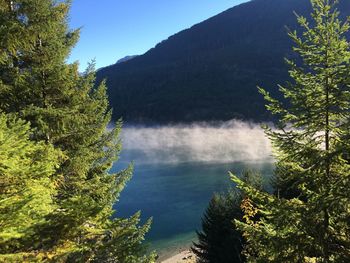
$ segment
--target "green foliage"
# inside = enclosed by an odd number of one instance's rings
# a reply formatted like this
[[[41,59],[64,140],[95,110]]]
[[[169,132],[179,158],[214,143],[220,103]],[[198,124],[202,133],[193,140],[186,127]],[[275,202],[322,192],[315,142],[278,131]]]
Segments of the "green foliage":
[[[198,259],[197,261],[203,263],[219,263],[240,262],[244,262],[244,259],[241,254],[243,248],[244,242],[242,235],[238,230],[234,228],[233,219],[242,220],[242,212],[240,208],[241,198],[240,194],[236,191],[232,190],[224,194],[215,194],[210,201],[208,206],[202,219],[202,232],[197,232],[198,242],[193,244],[192,250],[196,255]]]
[[[95,74],[93,64],[83,74],[79,74],[77,64],[66,64],[65,61],[78,38],[79,30],[73,31],[68,30],[67,15],[71,1],[39,0],[20,0],[16,1],[2,0],[0,4],[0,109],[6,113],[12,113],[30,122],[33,132],[31,139],[37,142],[43,141],[61,152],[64,156],[54,174],[55,180],[55,190],[52,200],[54,208],[45,217],[51,223],[46,225],[39,234],[40,243],[36,244],[37,257],[42,261],[92,262],[126,262],[153,261],[153,256],[145,256],[144,248],[141,244],[145,234],[149,228],[150,222],[140,227],[138,214],[128,219],[115,218],[115,212],[112,208],[125,184],[131,177],[132,167],[114,174],[108,173],[120,152],[121,146],[118,138],[121,126],[121,122],[117,122],[114,129],[106,129],[111,119],[104,82],[95,87]]]
[[[196,255],[198,259],[198,262],[207,263],[213,263],[246,262],[245,258],[242,254],[243,247],[246,243],[242,235],[241,231],[234,227],[234,220],[242,220],[244,215],[241,209],[241,204],[244,198],[243,194],[236,190],[230,189],[227,193],[219,194],[214,194],[206,210],[202,219],[202,232],[197,231],[198,243],[193,244],[192,250]],[[256,187],[262,190],[262,178],[260,174],[250,170],[245,170],[242,175],[242,180],[247,183]]]
[[[54,175],[61,154],[51,146],[41,142],[37,143],[30,140],[31,133],[29,125],[22,121],[2,114],[0,116],[0,222],[0,262],[14,262],[16,258],[29,257],[33,252],[33,248],[35,241],[40,233],[40,229],[51,222],[45,218],[57,208],[52,198],[56,191],[55,187],[56,179]]]
[[[247,198],[244,208],[245,214],[245,221],[236,223],[243,232],[249,243],[246,252],[249,262],[347,262],[350,257],[350,164],[348,159],[349,145],[350,103],[350,81],[349,77],[350,59],[349,41],[345,38],[349,28],[349,23],[340,21],[336,5],[337,1],[321,0],[312,0],[313,11],[311,22],[298,15],[298,22],[304,30],[300,36],[296,31],[289,34],[295,44],[294,51],[302,58],[302,65],[288,59],[289,72],[293,82],[279,88],[288,102],[287,104],[272,98],[265,90],[259,89],[269,103],[267,107],[271,112],[279,116],[280,122],[276,130],[266,127],[266,133],[272,142],[276,159],[277,173],[276,193],[282,194],[270,195],[259,190],[233,176],[233,179],[244,192]],[[256,221],[250,219],[259,216],[260,220]]]

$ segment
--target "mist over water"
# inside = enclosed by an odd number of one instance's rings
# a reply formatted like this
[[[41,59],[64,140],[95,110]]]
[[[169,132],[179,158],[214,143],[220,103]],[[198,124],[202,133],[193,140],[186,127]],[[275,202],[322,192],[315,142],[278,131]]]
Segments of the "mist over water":
[[[272,161],[270,143],[259,124],[250,123],[234,120],[217,124],[210,124],[200,123],[187,125],[183,125],[152,127],[124,127],[121,135],[123,146],[122,159],[130,161],[131,155],[136,164],[153,163],[173,163],[196,162],[216,163]]]
[[[145,238],[152,249],[156,249],[160,255],[165,257],[185,247],[189,247],[196,238],[196,230],[200,229],[201,218],[214,192],[222,192],[234,186],[228,175],[228,170],[240,176],[245,169],[252,169],[261,173],[265,183],[269,185],[269,179],[273,172],[273,160],[271,156],[271,146],[259,124],[244,122],[234,120],[220,123],[199,123],[183,125],[173,125],[152,127],[128,126],[123,127],[121,136],[123,147],[120,160],[114,164],[111,172],[117,172],[134,160],[134,170],[133,177],[127,184],[121,195],[116,207],[119,216],[128,217],[140,210],[142,211],[141,218],[144,223],[148,218],[153,217],[153,223],[150,231]]]

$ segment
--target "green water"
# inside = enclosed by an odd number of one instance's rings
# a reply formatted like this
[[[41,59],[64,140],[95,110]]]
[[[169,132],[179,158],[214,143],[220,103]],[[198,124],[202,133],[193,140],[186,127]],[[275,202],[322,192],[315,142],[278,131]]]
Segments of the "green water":
[[[230,187],[234,187],[228,175],[228,171],[240,175],[245,168],[253,169],[261,172],[267,185],[273,169],[272,163],[262,162],[235,162],[227,164],[203,163],[191,163],[169,164],[144,164],[135,166],[134,176],[122,193],[119,201],[116,206],[118,212],[118,216],[129,216],[140,210],[142,211],[142,219],[145,220],[150,217],[153,217],[152,229],[148,234],[146,238],[150,245],[151,249],[156,249],[161,256],[173,254],[177,251],[184,247],[188,247],[195,238],[195,231],[200,229],[201,217],[213,193],[224,191]],[[115,170],[120,169],[125,163],[121,162],[113,168]]]

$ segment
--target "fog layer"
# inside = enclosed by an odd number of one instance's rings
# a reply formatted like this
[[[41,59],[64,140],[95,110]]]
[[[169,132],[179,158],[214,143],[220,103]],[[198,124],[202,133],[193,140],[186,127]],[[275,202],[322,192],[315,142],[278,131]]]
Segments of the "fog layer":
[[[137,163],[169,163],[194,162],[227,163],[241,161],[245,162],[256,161],[272,161],[271,152],[271,146],[263,131],[258,124],[254,124],[238,121],[230,121],[216,125],[202,124],[183,125],[152,127],[124,127],[122,133],[123,153],[122,158],[129,161],[133,160]]]

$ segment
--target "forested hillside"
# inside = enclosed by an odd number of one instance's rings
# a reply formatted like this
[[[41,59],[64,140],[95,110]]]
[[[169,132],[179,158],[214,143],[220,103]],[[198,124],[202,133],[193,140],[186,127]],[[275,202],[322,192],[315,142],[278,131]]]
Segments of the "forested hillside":
[[[275,95],[277,88],[276,84],[283,83],[289,77],[283,57],[292,57],[291,42],[287,34],[287,28],[294,29],[298,28],[294,12],[308,16],[311,10],[311,6],[309,0],[254,0],[245,4],[239,5],[205,21],[170,37],[143,55],[123,63],[117,64],[101,69],[97,75],[99,80],[107,78],[108,91],[115,118],[123,117],[124,120],[135,122],[185,122],[207,120],[225,120],[235,118],[255,120],[266,120],[270,118],[265,109],[262,97],[258,94],[256,86],[261,85]],[[343,16],[350,13],[350,1],[342,0],[339,6]]]

